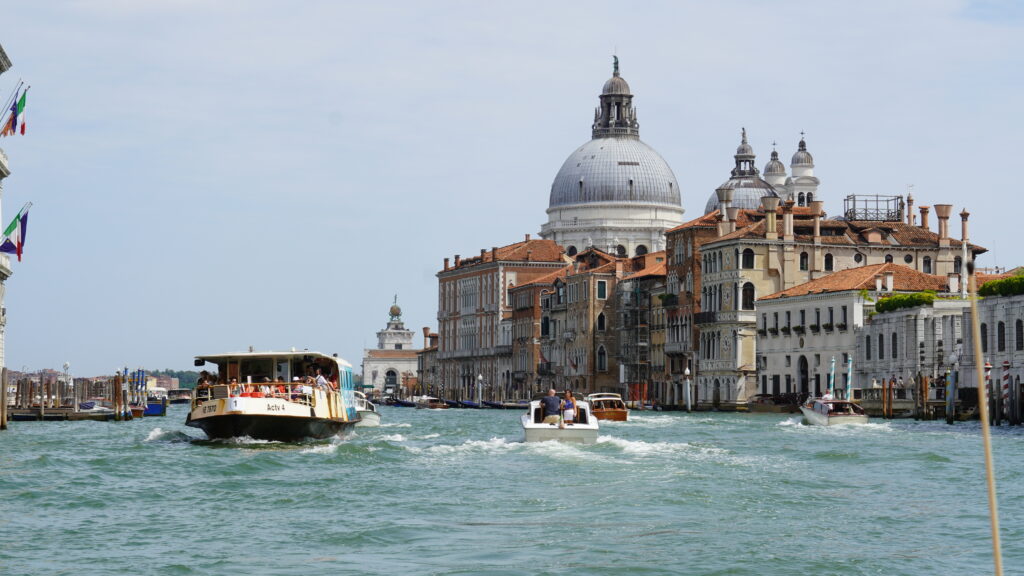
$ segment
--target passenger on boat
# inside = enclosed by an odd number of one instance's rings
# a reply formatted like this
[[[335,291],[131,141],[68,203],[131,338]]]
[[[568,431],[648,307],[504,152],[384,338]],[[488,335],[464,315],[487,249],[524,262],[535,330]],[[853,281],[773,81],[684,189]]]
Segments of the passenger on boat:
[[[821,398],[821,400],[825,401],[829,401],[834,400],[834,397],[830,389],[826,389],[826,391],[825,392]]]
[[[559,424],[561,421],[561,414],[562,400],[558,398],[554,389],[549,389],[547,396],[541,399],[541,405],[543,409],[544,417],[543,423],[550,424]]]
[[[565,397],[563,403],[563,425],[573,425],[576,412],[576,403],[571,391],[567,390],[565,393]]]
[[[323,376],[321,369],[318,366],[315,370],[316,377],[315,378],[315,382],[317,386],[323,389],[329,389],[330,387],[328,380]]]

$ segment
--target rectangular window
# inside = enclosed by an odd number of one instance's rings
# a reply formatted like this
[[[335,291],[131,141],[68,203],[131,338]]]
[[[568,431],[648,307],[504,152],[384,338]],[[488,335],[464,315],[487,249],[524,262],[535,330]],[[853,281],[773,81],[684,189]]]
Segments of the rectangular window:
[[[778,317],[778,312],[774,312],[773,315],[774,325],[772,326],[776,329],[778,329],[779,320]]]
[[[786,357],[785,355],[785,367],[791,367],[791,356],[787,355]]]
[[[791,312],[786,310],[785,315],[785,327],[789,328],[790,326],[791,328]]]
[[[847,307],[848,306],[845,305],[841,306],[841,323],[846,324],[847,324],[848,321],[847,316]]]
[[[767,330],[767,317],[766,313],[762,313],[762,328],[766,330]]]
[[[828,323],[830,324],[834,324],[834,311],[833,307],[828,307]]]
[[[799,313],[800,320],[799,325],[803,326],[806,325],[806,314],[805,310],[801,309]]]
[[[815,324],[820,326],[821,322],[821,318],[820,309],[816,307],[815,312]]]
[[[605,300],[607,297],[607,283],[603,280],[598,280],[597,283],[597,299],[601,300]]]

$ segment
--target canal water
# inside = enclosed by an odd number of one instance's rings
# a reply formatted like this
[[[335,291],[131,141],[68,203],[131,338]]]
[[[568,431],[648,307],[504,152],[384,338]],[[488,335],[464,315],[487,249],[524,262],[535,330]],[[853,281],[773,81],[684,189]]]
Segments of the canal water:
[[[12,423],[0,436],[0,575],[120,574],[189,575],[254,574],[295,575],[381,574],[476,575],[604,574],[799,575],[968,575],[993,573],[979,425],[901,420],[837,429],[802,426],[794,415],[634,412],[627,423],[603,422],[597,445],[523,444],[518,411],[470,410],[435,411],[382,407],[384,427],[360,429],[345,439],[297,444],[204,441],[200,430],[184,427],[185,407],[177,405],[166,416],[123,423]],[[1024,429],[994,429],[1005,574],[1024,574]]]

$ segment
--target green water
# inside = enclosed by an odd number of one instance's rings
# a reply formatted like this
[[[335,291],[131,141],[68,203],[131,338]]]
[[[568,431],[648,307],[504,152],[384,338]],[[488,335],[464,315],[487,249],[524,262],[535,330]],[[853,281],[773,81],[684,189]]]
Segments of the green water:
[[[794,416],[634,412],[628,423],[603,422],[597,445],[523,444],[518,411],[381,409],[385,425],[336,440],[298,444],[204,441],[200,430],[184,427],[185,408],[173,405],[169,416],[122,423],[12,423],[0,436],[0,575],[116,574],[207,575],[234,574],[479,574],[932,575],[993,574],[979,424],[895,421],[838,429],[802,426]],[[1005,574],[1024,574],[1024,429],[993,430]]]

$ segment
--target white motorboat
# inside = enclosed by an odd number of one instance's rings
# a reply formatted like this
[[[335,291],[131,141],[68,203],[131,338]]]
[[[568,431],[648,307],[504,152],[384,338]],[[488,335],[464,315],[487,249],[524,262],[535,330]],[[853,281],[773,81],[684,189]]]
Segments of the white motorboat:
[[[861,406],[851,401],[814,398],[810,398],[807,402],[801,405],[800,409],[803,414],[805,423],[814,425],[829,426],[852,424],[867,424],[868,416]]]
[[[355,406],[360,417],[360,421],[356,423],[356,427],[379,427],[381,423],[381,417],[377,410],[375,405],[367,398],[363,392],[358,391],[354,391],[355,397]]]
[[[315,352],[294,350],[282,352],[247,352],[200,356],[195,359],[196,367],[212,362],[218,366],[217,379],[198,386],[194,391],[186,425],[202,429],[210,439],[242,437],[247,436],[255,439],[290,442],[307,438],[324,439],[350,430],[360,418],[355,407],[352,368],[344,359]]]
[[[589,444],[596,443],[599,430],[598,420],[592,413],[589,402],[576,400],[576,415],[573,423],[563,425],[559,423],[544,423],[543,409],[540,400],[534,400],[529,403],[528,411],[520,417],[526,442],[556,441]]]

